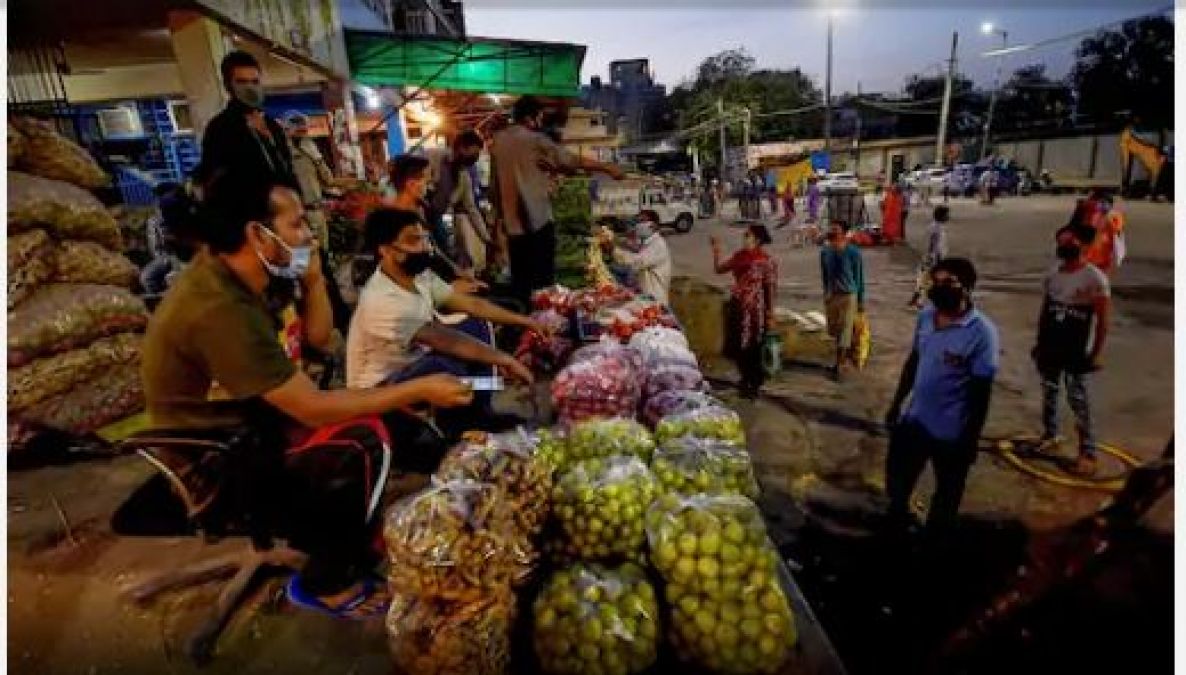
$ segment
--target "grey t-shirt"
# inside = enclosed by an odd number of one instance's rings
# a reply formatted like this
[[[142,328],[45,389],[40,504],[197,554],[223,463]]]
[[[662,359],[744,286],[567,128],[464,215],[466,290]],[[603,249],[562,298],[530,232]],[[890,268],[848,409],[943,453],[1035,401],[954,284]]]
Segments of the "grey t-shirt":
[[[1047,275],[1043,283],[1045,299],[1039,325],[1038,348],[1040,362],[1052,366],[1066,367],[1074,373],[1088,366],[1086,359],[1092,348],[1096,320],[1094,303],[1099,299],[1110,297],[1110,287],[1106,275],[1094,265],[1087,264],[1080,269],[1070,272],[1056,268]]]
[[[514,125],[494,135],[490,153],[497,190],[499,209],[509,235],[514,236],[537,231],[552,221],[549,175],[562,169],[575,168],[575,157],[543,134],[519,125]]]

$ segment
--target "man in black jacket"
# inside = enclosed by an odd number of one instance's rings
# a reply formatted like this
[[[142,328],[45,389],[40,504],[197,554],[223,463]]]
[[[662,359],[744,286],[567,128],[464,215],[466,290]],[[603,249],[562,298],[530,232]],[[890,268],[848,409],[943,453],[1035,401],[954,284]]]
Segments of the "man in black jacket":
[[[263,110],[264,94],[260,64],[252,55],[242,51],[233,51],[225,56],[220,67],[223,84],[231,98],[225,109],[211,120],[206,128],[202,143],[202,155],[196,177],[203,186],[208,185],[218,176],[233,169],[246,175],[271,177],[277,182],[300,189],[293,171],[292,156],[283,130],[279,123],[267,117]]]

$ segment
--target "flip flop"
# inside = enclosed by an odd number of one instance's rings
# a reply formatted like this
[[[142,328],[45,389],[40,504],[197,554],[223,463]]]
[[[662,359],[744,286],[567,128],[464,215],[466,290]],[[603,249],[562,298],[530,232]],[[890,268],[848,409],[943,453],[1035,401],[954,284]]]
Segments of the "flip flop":
[[[300,574],[291,577],[286,587],[286,593],[290,602],[299,607],[327,615],[337,619],[352,620],[364,620],[383,615],[388,611],[390,600],[378,607],[366,610],[362,613],[354,612],[376,593],[383,581],[372,576],[364,577],[360,591],[335,608],[324,603],[317,597],[306,592],[300,585]]]

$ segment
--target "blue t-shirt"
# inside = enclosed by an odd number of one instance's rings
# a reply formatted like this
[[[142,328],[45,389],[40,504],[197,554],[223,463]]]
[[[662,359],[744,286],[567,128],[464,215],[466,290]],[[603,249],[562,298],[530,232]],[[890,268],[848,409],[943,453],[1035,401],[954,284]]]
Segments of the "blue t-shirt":
[[[919,313],[914,340],[914,348],[918,354],[918,365],[911,400],[903,418],[918,423],[936,440],[957,441],[968,422],[968,384],[973,377],[993,378],[999,367],[999,337],[995,325],[977,309],[972,309],[957,321],[940,330],[935,327],[935,308],[929,305]]]

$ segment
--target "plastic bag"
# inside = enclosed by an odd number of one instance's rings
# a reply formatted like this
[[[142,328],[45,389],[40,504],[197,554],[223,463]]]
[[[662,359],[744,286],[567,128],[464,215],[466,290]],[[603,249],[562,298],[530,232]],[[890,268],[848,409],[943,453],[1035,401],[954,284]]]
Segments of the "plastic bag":
[[[566,317],[572,313],[574,297],[573,291],[562,285],[554,285],[549,287],[535,291],[532,295],[532,307],[537,311],[552,310]]]
[[[533,331],[524,332],[515,353],[516,358],[533,370],[539,372],[553,372],[562,365],[573,348],[573,341],[565,337],[569,332],[569,320],[554,309],[535,311],[531,316],[536,322],[548,328],[550,334],[545,336]]]
[[[535,570],[538,554],[535,542],[550,511],[552,480],[552,468],[535,456],[534,440],[524,431],[492,435],[481,432],[470,432],[464,440],[448,452],[434,475],[435,481],[471,480],[493,484],[501,491],[515,527],[512,540],[508,542],[519,568],[513,581],[517,584],[525,583]]]
[[[737,413],[726,408],[708,407],[670,415],[660,420],[655,429],[656,442],[662,445],[672,439],[688,435],[701,438],[723,440],[741,445],[745,445],[745,436],[741,421]]]
[[[24,135],[24,147],[19,164],[24,170],[36,175],[92,189],[108,185],[110,181],[109,177],[86,150],[60,134],[47,122],[26,118],[20,118],[13,121]]]
[[[643,425],[631,419],[619,418],[591,419],[573,425],[569,430],[567,437],[567,461],[574,462],[588,459],[618,455],[639,457],[643,462],[649,462],[655,447],[651,434]]]
[[[40,286],[48,281],[54,272],[55,255],[53,242],[44,230],[35,229],[26,232],[9,236],[7,243],[7,269],[8,273],[7,286],[8,294],[7,299],[8,309],[12,309],[28,297]]]
[[[724,441],[687,436],[671,440],[656,451],[651,468],[661,491],[689,495],[701,493],[710,494],[736,494],[754,499],[758,496],[759,490],[748,451],[743,447]]]
[[[77,186],[16,171],[8,171],[8,231],[14,233],[44,226],[60,238],[95,241],[114,251],[122,250],[121,236],[117,224],[111,214],[94,196]]]
[[[53,280],[62,283],[91,283],[127,287],[131,287],[138,275],[138,270],[127,258],[94,242],[68,240],[61,243],[55,252],[55,268]]]
[[[80,435],[90,433],[144,409],[144,398],[139,366],[135,363],[117,365],[101,370],[90,380],[77,384],[66,393],[46,399],[17,413],[20,419],[53,429],[57,429]]]
[[[640,550],[644,542],[643,517],[655,494],[654,478],[643,462],[636,457],[615,456],[602,459],[591,459],[578,462],[559,479],[553,491],[554,513],[565,538],[582,559],[589,560],[618,555],[629,555]]]
[[[621,356],[599,356],[573,361],[558,373],[551,386],[553,403],[562,424],[570,425],[583,420],[595,418],[633,417],[638,409],[641,393],[640,372],[635,363]]]
[[[853,351],[853,359],[858,369],[864,369],[867,363],[871,349],[871,333],[867,316],[864,312],[858,312],[855,317],[853,327],[852,347]]]
[[[644,362],[641,354],[636,349],[623,345],[619,341],[608,338],[603,338],[597,342],[583,346],[573,353],[570,360],[570,365],[599,358],[614,358],[623,361],[631,370],[631,375],[637,377],[643,375]]]
[[[454,480],[440,483],[398,501],[386,514],[384,534],[390,564],[389,577],[392,587],[403,592],[437,596],[442,598],[476,600],[489,590],[506,588],[521,571],[510,543],[514,540],[514,526],[502,492],[492,484],[468,480]]]
[[[630,338],[629,346],[638,350],[642,356],[645,364],[661,361],[682,361],[698,367],[698,362],[695,356],[690,350],[687,339],[681,331],[671,328],[657,326],[647,328],[635,334]]]
[[[656,595],[642,567],[631,563],[611,567],[598,564],[579,563],[558,571],[550,578],[533,605],[535,651],[544,672],[553,675],[582,675],[586,673],[639,673],[650,667],[657,659],[659,618]]]
[[[7,405],[10,412],[19,411],[47,399],[64,393],[81,383],[95,379],[100,372],[115,364],[138,364],[142,337],[138,334],[126,333],[97,340],[86,347],[35,360],[21,367],[9,369],[7,381]]]
[[[112,286],[88,284],[46,284],[8,314],[8,366],[13,367],[24,365],[36,357],[79,348],[102,336],[141,330],[148,319],[143,301],[125,289]]]
[[[405,675],[500,675],[509,671],[511,650],[511,631],[515,616],[515,597],[509,589],[494,590],[479,599],[465,602],[394,592],[386,621],[388,642],[397,671]]]
[[[793,615],[777,576],[778,556],[767,536],[760,513],[752,501],[736,495],[683,497],[669,495],[659,498],[647,513],[647,537],[654,565],[666,582],[664,589],[666,604],[672,607],[671,638],[678,655],[686,661],[717,672],[736,673],[771,673],[779,670],[797,639]]]
[[[654,428],[662,418],[705,408],[715,408],[728,409],[724,403],[712,396],[702,391],[667,390],[657,393],[646,400],[642,414],[642,419],[649,427]]]
[[[657,361],[648,366],[645,380],[644,393],[644,401],[666,391],[703,391],[706,387],[703,374],[697,366],[679,360],[675,361]]]

